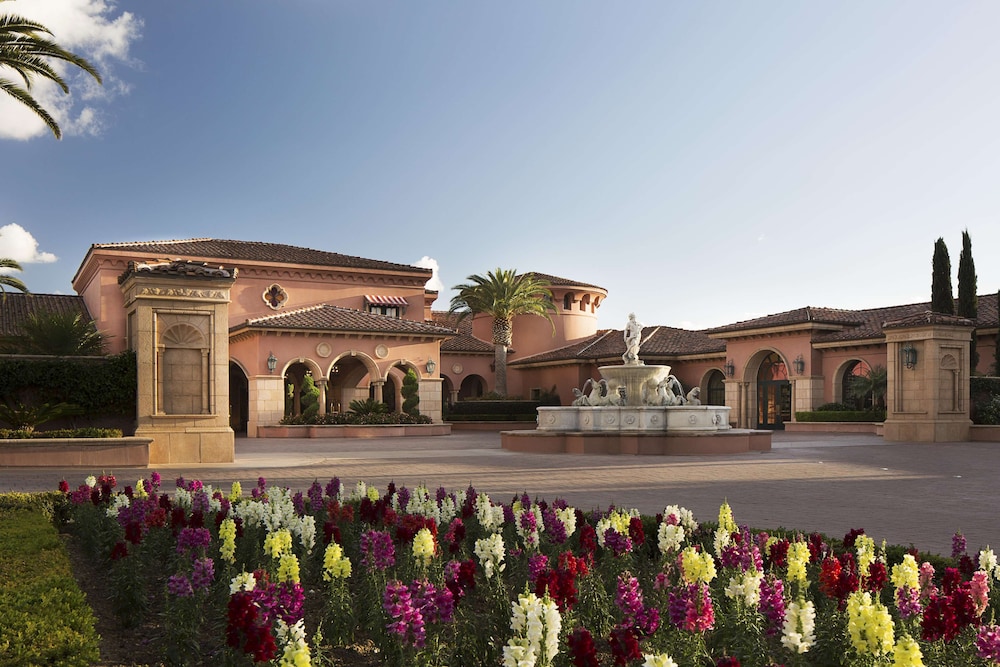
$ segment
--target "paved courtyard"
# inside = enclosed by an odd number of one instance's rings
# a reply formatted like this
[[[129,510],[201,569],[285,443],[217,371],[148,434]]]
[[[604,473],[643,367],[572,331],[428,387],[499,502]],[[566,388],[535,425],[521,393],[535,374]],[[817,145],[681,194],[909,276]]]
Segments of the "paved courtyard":
[[[540,499],[564,498],[570,504],[585,510],[616,504],[654,515],[670,503],[690,508],[698,520],[715,521],[720,503],[728,499],[738,523],[764,529],[781,527],[823,532],[838,538],[853,528],[862,528],[878,542],[899,543],[942,554],[950,553],[951,536],[958,529],[967,537],[970,552],[988,544],[1000,549],[1000,506],[996,494],[1000,471],[1000,443],[887,443],[877,436],[775,433],[771,452],[723,456],[623,456],[522,454],[501,449],[499,433],[457,432],[451,436],[372,439],[236,439],[236,463],[227,465],[156,466],[168,481],[179,475],[224,487],[239,479],[246,490],[261,475],[274,484],[305,490],[315,479],[325,484],[334,475],[350,486],[360,479],[383,489],[392,480],[398,485],[475,489],[505,502],[521,491]],[[87,475],[103,472],[89,469],[0,468],[0,492],[52,490],[63,477],[74,487]],[[107,470],[129,485],[152,471],[141,467]]]

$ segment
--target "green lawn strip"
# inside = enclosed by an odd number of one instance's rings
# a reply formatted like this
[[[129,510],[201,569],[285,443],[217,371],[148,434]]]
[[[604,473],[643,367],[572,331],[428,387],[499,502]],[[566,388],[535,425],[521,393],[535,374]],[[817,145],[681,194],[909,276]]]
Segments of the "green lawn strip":
[[[12,509],[8,503],[0,503],[0,667],[44,665],[90,666],[99,659],[99,638],[95,630],[94,616],[73,576],[67,552],[50,517],[40,506]]]

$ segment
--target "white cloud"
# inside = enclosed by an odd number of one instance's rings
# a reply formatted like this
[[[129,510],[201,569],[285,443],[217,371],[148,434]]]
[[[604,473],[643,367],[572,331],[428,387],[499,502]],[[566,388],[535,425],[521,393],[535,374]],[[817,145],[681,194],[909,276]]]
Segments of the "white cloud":
[[[433,271],[432,276],[425,285],[426,289],[434,291],[441,292],[445,289],[442,281],[439,275],[439,266],[436,260],[428,256],[424,256],[417,262],[413,265],[422,268],[429,268]]]
[[[39,251],[37,241],[32,234],[19,225],[12,223],[0,228],[0,257],[12,259],[22,265],[33,263],[51,263],[57,261],[57,257],[53,253]]]
[[[62,47],[89,60],[99,71],[104,82],[102,87],[82,70],[56,60],[49,61],[70,87],[70,93],[66,94],[52,82],[42,79],[34,80],[31,91],[33,96],[55,119],[65,135],[99,133],[102,126],[99,111],[92,106],[78,108],[78,100],[105,101],[128,92],[129,86],[114,75],[113,66],[116,62],[137,65],[129,54],[130,45],[140,36],[143,21],[130,12],[123,12],[115,16],[116,10],[114,3],[101,0],[46,0],[42,2],[21,2],[15,0],[3,3],[3,13],[19,15],[42,24],[52,32],[52,39]],[[8,95],[0,95],[0,138],[23,140],[50,134],[50,130],[34,113]],[[0,67],[0,77],[21,84],[20,75]]]

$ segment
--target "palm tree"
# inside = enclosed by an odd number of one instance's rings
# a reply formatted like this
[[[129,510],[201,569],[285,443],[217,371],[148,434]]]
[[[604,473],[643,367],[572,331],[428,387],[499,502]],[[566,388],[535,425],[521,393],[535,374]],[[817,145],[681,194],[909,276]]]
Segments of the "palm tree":
[[[30,92],[35,76],[47,79],[59,85],[66,94],[70,91],[68,85],[50,63],[50,59],[61,60],[77,66],[102,83],[101,76],[93,66],[83,58],[64,49],[48,38],[52,33],[43,25],[16,15],[0,15],[0,69],[9,68],[15,71],[23,81],[23,85],[5,78],[0,78],[0,89],[7,93],[28,107],[46,123],[58,140],[62,134],[57,122],[37,101]]]
[[[470,315],[487,314],[493,318],[492,336],[495,349],[495,392],[503,397],[507,395],[507,349],[512,345],[513,321],[516,316],[528,314],[544,317],[555,327],[549,311],[556,311],[548,282],[530,273],[518,275],[515,269],[497,269],[482,276],[473,274],[466,279],[471,282],[454,286],[459,293],[451,299],[449,312],[459,316],[459,321]]]
[[[22,324],[20,335],[8,337],[6,343],[18,353],[63,356],[101,356],[105,350],[106,337],[97,330],[93,321],[86,319],[79,313],[37,312],[28,316]]]
[[[887,367],[876,365],[863,375],[854,376],[849,383],[848,390],[850,397],[860,401],[866,401],[870,396],[873,407],[881,409],[885,407],[885,399],[887,392]]]
[[[10,269],[20,271],[23,269],[18,262],[12,259],[0,257],[0,292],[5,300],[6,296],[6,286],[24,292],[29,292],[24,282],[17,278],[3,272],[4,269]]]

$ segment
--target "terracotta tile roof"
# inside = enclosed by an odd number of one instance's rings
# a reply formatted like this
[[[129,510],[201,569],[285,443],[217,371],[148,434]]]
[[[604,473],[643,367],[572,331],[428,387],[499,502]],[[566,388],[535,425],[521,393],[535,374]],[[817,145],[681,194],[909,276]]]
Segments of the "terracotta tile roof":
[[[442,311],[433,311],[431,315],[433,324],[458,332],[453,337],[441,343],[441,351],[459,354],[487,354],[492,355],[495,347],[489,342],[472,336],[472,318],[466,317],[460,323],[457,315]]]
[[[577,281],[539,272],[532,271],[526,273],[530,273],[538,278],[544,280],[553,286],[566,287],[580,287],[596,289],[604,292],[608,291],[605,288],[588,283]]]
[[[357,332],[427,336],[443,338],[453,336],[455,331],[447,328],[412,320],[401,319],[325,304],[308,307],[259,318],[249,319],[230,328],[230,333],[246,329],[327,331],[334,332]]]
[[[246,261],[295,264],[375,270],[402,271],[423,274],[430,278],[434,272],[430,269],[395,263],[276,243],[202,238],[191,239],[92,244],[91,249],[119,249],[138,254],[145,254],[151,259],[176,258],[182,257],[209,260]]]
[[[690,355],[705,355],[724,354],[726,347],[724,341],[714,339],[701,332],[692,331],[662,326],[643,327],[640,358],[647,362],[673,358]],[[518,365],[582,359],[591,361],[620,359],[625,352],[624,335],[623,330],[602,330],[592,336],[563,347],[514,361],[510,365]]]
[[[164,276],[216,278],[235,278],[237,274],[237,269],[211,265],[205,262],[195,262],[184,260],[166,260],[158,262],[140,262],[130,261],[125,272],[118,279],[119,284],[123,283],[132,273],[146,273]]]
[[[7,291],[5,300],[0,295],[0,335],[4,336],[13,335],[20,335],[22,323],[30,316],[37,313],[81,314],[86,321],[92,320],[81,297],[73,295],[29,294]]]
[[[975,322],[970,319],[954,315],[941,314],[927,310],[922,312],[886,322],[882,326],[883,330],[886,329],[910,327],[928,324],[940,324],[956,326],[962,326],[975,327]]]
[[[806,323],[810,322],[844,326],[842,330],[822,333],[812,337],[815,343],[845,342],[876,339],[884,336],[883,328],[887,322],[904,321],[914,317],[919,318],[930,310],[930,302],[858,310],[850,310],[807,307],[705,330],[705,334],[727,333]],[[989,328],[998,326],[997,294],[978,295],[978,315],[975,325],[980,328]]]

